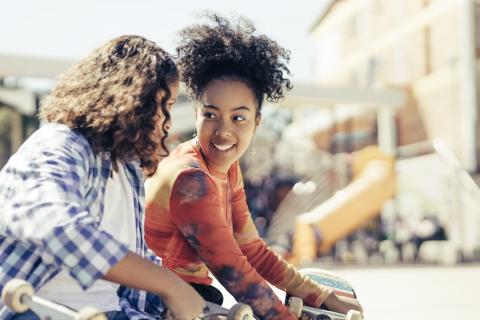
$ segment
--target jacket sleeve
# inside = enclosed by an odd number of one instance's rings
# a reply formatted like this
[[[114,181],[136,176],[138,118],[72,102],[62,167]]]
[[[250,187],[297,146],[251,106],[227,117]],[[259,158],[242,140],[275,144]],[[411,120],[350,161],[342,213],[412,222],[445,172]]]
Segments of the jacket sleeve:
[[[252,307],[255,313],[265,319],[296,319],[275,295],[269,286],[250,264],[238,245],[227,222],[222,210],[223,203],[219,196],[219,192],[211,178],[201,170],[190,170],[182,173],[178,176],[173,186],[170,201],[170,211],[174,222],[200,257],[204,261],[215,276],[238,301],[248,304]]]
[[[90,208],[86,199],[98,196],[99,190],[94,188],[91,179],[94,166],[94,158],[88,143],[77,136],[60,133],[51,140],[41,139],[20,149],[0,175],[3,185],[0,189],[0,209],[1,215],[0,226],[4,226],[7,237],[29,246],[35,246],[45,263],[68,271],[84,290],[92,285],[95,280],[101,277],[114,265],[124,257],[128,250],[126,246],[117,241],[109,234],[100,230],[95,215],[94,208]],[[16,263],[21,263],[21,256]]]

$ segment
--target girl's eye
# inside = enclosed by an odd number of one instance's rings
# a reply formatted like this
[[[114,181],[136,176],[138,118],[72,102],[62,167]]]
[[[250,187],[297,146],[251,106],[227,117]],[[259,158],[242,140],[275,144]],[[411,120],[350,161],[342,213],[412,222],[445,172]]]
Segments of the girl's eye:
[[[208,119],[214,119],[216,117],[214,113],[208,112],[204,112],[203,116]]]
[[[236,121],[244,121],[246,120],[246,116],[240,115],[235,115],[237,116],[233,116],[233,120]]]

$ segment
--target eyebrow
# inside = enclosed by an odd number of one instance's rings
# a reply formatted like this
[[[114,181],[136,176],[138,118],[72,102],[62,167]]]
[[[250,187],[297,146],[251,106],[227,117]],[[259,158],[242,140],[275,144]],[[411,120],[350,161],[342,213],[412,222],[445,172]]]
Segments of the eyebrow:
[[[241,105],[243,106],[236,107],[231,109],[232,111],[236,111],[241,110],[251,111],[251,108]],[[220,110],[220,108],[214,105],[208,104],[204,104],[203,107],[206,108],[210,108],[216,110]]]

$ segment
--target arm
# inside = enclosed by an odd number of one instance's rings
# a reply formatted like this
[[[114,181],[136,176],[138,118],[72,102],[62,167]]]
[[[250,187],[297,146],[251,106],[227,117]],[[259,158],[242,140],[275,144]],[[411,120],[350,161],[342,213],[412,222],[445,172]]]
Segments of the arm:
[[[325,288],[299,272],[295,269],[293,265],[289,264],[282,258],[272,251],[262,240],[259,239],[241,247],[242,250],[259,273],[268,281],[278,287],[285,290],[292,296],[300,297],[308,305],[315,307],[319,307],[323,304],[329,310],[344,313],[346,314],[350,309],[362,311],[362,308],[356,300],[338,296],[329,289]]]
[[[231,229],[227,223],[222,211],[222,202],[219,197],[215,184],[205,173],[199,170],[190,170],[180,174],[174,184],[170,201],[170,211],[174,222],[190,244],[216,277],[237,300],[251,305],[256,314],[266,319],[296,319],[275,295],[268,285],[249,263],[233,237]]]
[[[290,294],[302,298],[307,305],[319,307],[327,298],[331,294],[331,290],[322,287],[300,273],[292,266],[271,250],[259,236],[249,212],[243,187],[243,183],[237,181],[234,191],[234,196],[232,200],[232,216],[234,232],[235,237],[243,253],[247,256],[248,260],[263,277],[265,279],[272,284],[288,292]]]
[[[127,286],[133,288],[157,294],[162,297],[169,310],[173,315],[175,319],[192,319],[201,313],[205,304],[203,300],[196,291],[167,268],[163,268],[137,255],[132,252],[128,252],[124,258],[110,269],[103,278],[106,280]],[[188,301],[187,305],[182,302]]]
[[[249,211],[243,186],[243,181],[239,167],[237,167],[236,179],[234,189],[234,196],[232,200],[233,219],[234,233],[237,240],[243,253],[247,256],[248,260],[263,277],[265,279],[272,284],[288,292],[290,295],[300,297],[306,304],[317,308],[323,304],[330,310],[342,312],[352,309],[359,310],[359,304],[351,301],[344,301],[345,299],[336,296],[331,290],[324,287],[313,281],[296,270],[293,265],[289,264],[281,257],[270,249],[259,236]]]
[[[38,248],[36,252],[42,259],[44,263],[69,272],[82,288],[88,288],[110,268],[124,257],[127,251],[127,247],[113,239],[111,235],[98,229],[96,216],[101,208],[91,206],[97,203],[93,199],[99,196],[100,180],[97,160],[94,156],[87,142],[83,137],[64,130],[45,130],[36,133],[12,158],[2,177],[5,185],[12,192],[0,192],[2,217],[8,237],[22,243],[27,243]]]
[[[319,285],[296,270],[293,265],[289,264],[283,259],[275,253],[260,239],[257,239],[241,246],[242,251],[248,258],[251,263],[256,269],[267,281],[280,288],[288,292],[290,295],[300,297],[308,305],[317,307],[323,304],[332,291]]]

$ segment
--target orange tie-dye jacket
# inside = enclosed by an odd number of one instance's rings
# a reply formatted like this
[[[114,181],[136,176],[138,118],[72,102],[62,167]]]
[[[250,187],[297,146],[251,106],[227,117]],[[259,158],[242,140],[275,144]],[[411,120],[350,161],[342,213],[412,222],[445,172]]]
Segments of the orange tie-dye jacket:
[[[331,291],[315,283],[303,276],[270,249],[259,236],[249,212],[243,186],[243,180],[238,162],[233,164],[226,175],[210,171],[194,139],[180,145],[166,158],[161,162],[157,174],[147,181],[145,235],[148,246],[158,255],[162,257],[164,265],[190,283],[211,284],[212,280],[208,275],[209,270],[238,301],[251,305],[255,313],[266,319],[295,319],[275,295],[265,280],[292,295],[300,297],[309,305],[320,306]]]

